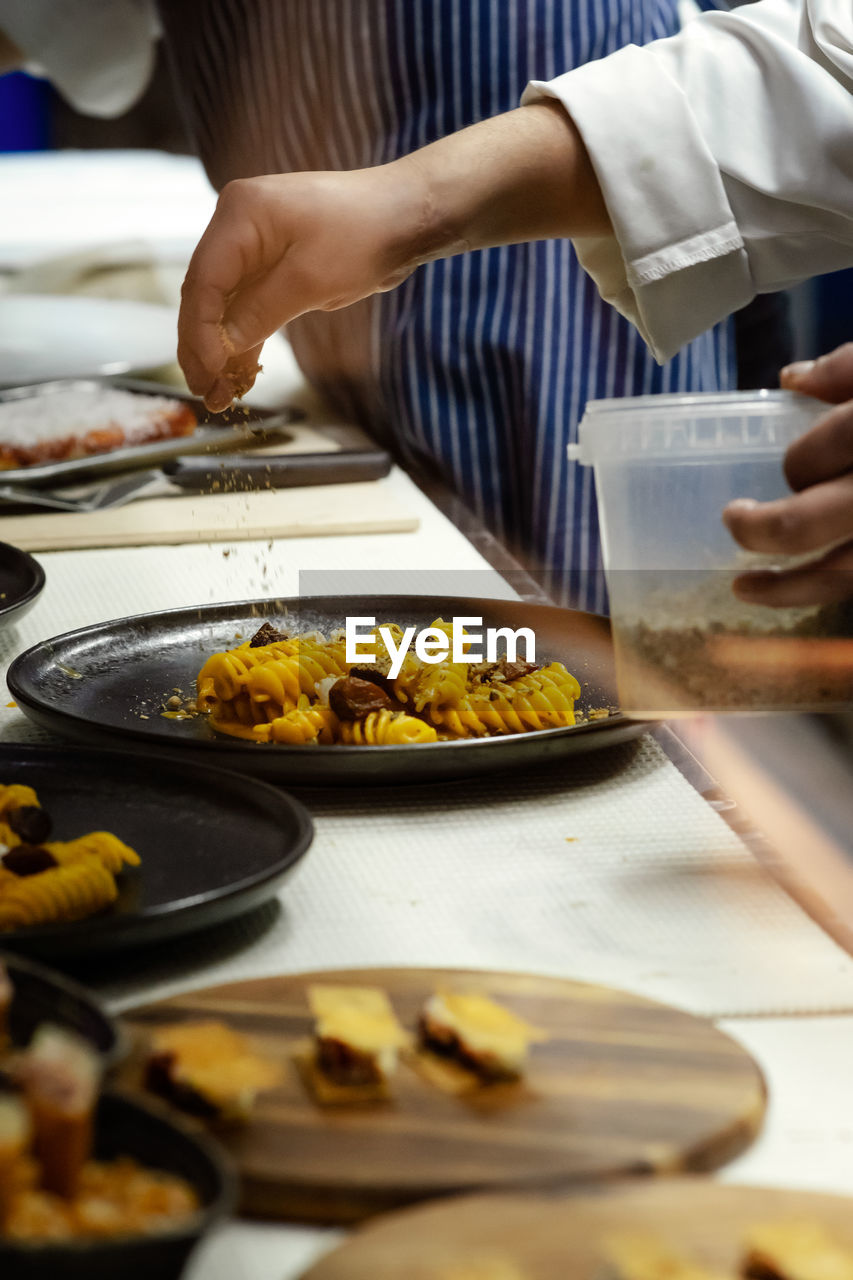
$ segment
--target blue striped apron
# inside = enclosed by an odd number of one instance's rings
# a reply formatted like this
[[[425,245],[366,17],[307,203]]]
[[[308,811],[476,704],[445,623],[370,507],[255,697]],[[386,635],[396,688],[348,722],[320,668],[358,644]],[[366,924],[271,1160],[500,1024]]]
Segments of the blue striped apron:
[[[728,322],[692,342],[664,367],[657,366],[632,327],[601,301],[566,240],[487,250],[425,265],[398,289],[339,313],[308,315],[289,327],[288,334],[305,373],[341,408],[381,437],[391,434],[407,465],[437,469],[488,527],[540,574],[552,596],[581,608],[605,609],[593,476],[565,458],[587,399],[679,390],[728,388],[734,381],[734,355]],[[630,43],[644,43],[677,30],[677,0],[160,0],[167,45],[198,151],[217,188],[233,177],[306,169],[348,169],[385,162],[461,127],[517,105],[528,79],[546,79]]]

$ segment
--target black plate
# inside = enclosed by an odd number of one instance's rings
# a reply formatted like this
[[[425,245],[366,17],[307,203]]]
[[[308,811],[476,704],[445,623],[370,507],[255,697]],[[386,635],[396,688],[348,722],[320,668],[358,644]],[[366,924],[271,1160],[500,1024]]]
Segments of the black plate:
[[[236,1178],[219,1147],[206,1136],[175,1121],[163,1110],[110,1091],[102,1094],[96,1115],[94,1157],[106,1161],[126,1156],[151,1169],[158,1169],[184,1178],[195,1188],[201,1208],[184,1223],[162,1232],[136,1236],[30,1244],[0,1239],[0,1275],[9,1280],[133,1280],[178,1280],[194,1247],[208,1230],[232,1211],[236,1200]]]
[[[0,941],[7,949],[43,956],[79,956],[159,941],[226,920],[267,900],[310,845],[314,828],[304,807],[284,793],[251,779],[202,765],[176,766],[168,761],[128,752],[103,752],[9,745],[0,745],[0,783],[19,782],[35,787],[44,808],[53,816],[56,839],[66,839],[97,829],[112,831],[139,852],[143,866],[124,870],[118,900],[108,910],[86,920],[0,932]]]
[[[600,749],[639,735],[645,727],[618,714],[576,726],[497,738],[376,747],[255,744],[216,734],[203,718],[165,721],[159,711],[175,686],[192,694],[198,670],[208,655],[251,636],[265,617],[292,629],[329,631],[343,624],[346,616],[367,616],[426,627],[438,616],[483,616],[484,627],[533,627],[537,638],[536,660],[562,660],[581,683],[580,713],[615,705],[615,680],[609,622],[595,615],[520,602],[398,596],[327,597],[242,602],[142,615],[81,629],[33,646],[13,663],[7,676],[10,691],[24,714],[48,729],[84,742],[148,746],[155,754],[202,759],[284,784],[353,784],[440,780],[533,765],[572,753]]]
[[[109,1018],[86,989],[63,976],[19,956],[0,951],[0,960],[12,981],[13,995],[9,1019],[9,1033],[13,1045],[25,1048],[39,1026],[48,1022],[74,1032],[90,1043],[109,1067],[122,1055],[123,1039],[115,1022]]]
[[[0,543],[0,626],[6,625],[13,619],[17,620],[32,607],[45,584],[45,574],[39,563],[30,555],[7,543]]]

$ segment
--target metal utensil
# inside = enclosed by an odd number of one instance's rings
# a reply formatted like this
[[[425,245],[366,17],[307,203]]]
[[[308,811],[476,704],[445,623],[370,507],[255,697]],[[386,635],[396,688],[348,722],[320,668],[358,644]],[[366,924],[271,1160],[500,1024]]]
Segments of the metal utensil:
[[[58,512],[86,513],[121,505],[144,490],[164,483],[163,472],[158,469],[139,472],[102,485],[92,493],[81,497],[72,497],[57,492],[40,489],[30,489],[13,485],[0,485],[0,501],[28,507],[36,507]]]
[[[358,449],[343,449],[324,452],[265,455],[228,454],[181,457],[163,465],[163,473],[173,483],[187,490],[206,492],[227,492],[270,489],[368,481],[382,478],[389,473],[392,461],[388,452],[375,446]]]
[[[174,459],[159,469],[136,472],[106,483],[84,496],[72,496],[59,492],[13,485],[0,485],[0,501],[61,512],[87,513],[117,507],[150,491],[150,496],[167,496],[176,489],[186,492],[205,493],[243,492],[322,484],[348,483],[378,479],[388,474],[391,464],[390,455],[380,448],[258,457],[244,455],[194,456]]]

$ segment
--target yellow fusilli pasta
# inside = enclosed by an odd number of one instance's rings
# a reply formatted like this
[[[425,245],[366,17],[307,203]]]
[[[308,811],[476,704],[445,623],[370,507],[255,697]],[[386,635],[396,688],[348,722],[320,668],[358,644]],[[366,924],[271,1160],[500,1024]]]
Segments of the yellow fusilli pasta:
[[[222,721],[234,719],[243,724],[273,720],[296,707],[300,694],[313,695],[318,681],[331,676],[339,678],[347,674],[342,645],[325,646],[313,641],[292,640],[254,648],[248,643],[226,653],[214,654],[205,664],[197,680],[197,706],[202,710],[211,710]],[[235,703],[234,715],[222,715],[223,709],[230,703]]]
[[[47,842],[43,847],[51,853],[60,865],[68,866],[95,859],[112,875],[118,875],[125,866],[136,866],[140,864],[140,859],[137,853],[111,832],[97,831],[77,838],[68,842]]]
[[[250,740],[261,742],[296,743],[318,742],[327,744],[335,741],[339,721],[329,707],[310,704],[304,694],[296,707],[268,722],[240,726],[239,730],[230,724],[225,731]],[[213,727],[219,727],[215,718]]]
[[[81,861],[56,867],[24,878],[4,877],[0,885],[0,929],[12,929],[30,925],[80,919],[93,914],[114,901],[118,894],[115,879],[97,858],[91,857]]]
[[[390,676],[392,661],[404,638],[403,628],[393,623],[375,627],[364,650],[375,655],[369,666],[347,663],[344,643],[340,635],[327,641],[316,633],[285,637],[266,626],[254,640],[208,658],[197,677],[197,708],[208,713],[214,730],[257,743],[372,745],[430,742],[435,740],[516,734],[574,725],[579,684],[560,662],[542,667],[504,659],[492,663],[453,661],[453,624],[438,618],[429,629],[449,641],[448,657],[438,662],[422,661],[411,648],[404,654],[398,674]]]
[[[111,832],[95,831],[66,842],[50,841],[29,844],[8,824],[15,821],[14,810],[38,809],[40,821],[48,817],[40,809],[36,793],[27,787],[0,787],[0,803],[5,821],[0,824],[3,851],[0,855],[0,932],[32,925],[77,920],[92,915],[112,903],[118,895],[117,877],[125,867],[139,865],[140,859],[136,852]]]
[[[0,785],[0,815],[5,815],[9,810],[24,807],[38,807],[39,803],[36,792],[30,787],[22,784]]]
[[[350,745],[384,745],[436,741],[438,736],[435,728],[419,718],[400,712],[385,710],[370,712],[363,720],[340,722],[340,741]]]
[[[458,736],[484,736],[496,734],[514,734],[570,725],[575,722],[574,702],[580,691],[577,681],[558,663],[510,683],[495,684],[488,692],[473,693],[456,704],[434,709],[433,716],[436,722]]]

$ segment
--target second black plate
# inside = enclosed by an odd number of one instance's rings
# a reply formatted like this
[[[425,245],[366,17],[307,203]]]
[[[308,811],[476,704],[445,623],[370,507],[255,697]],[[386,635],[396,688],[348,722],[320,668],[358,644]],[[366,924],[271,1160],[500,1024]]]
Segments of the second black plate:
[[[0,744],[0,783],[22,783],[36,788],[41,804],[53,817],[55,839],[66,840],[93,830],[111,830],[140,854],[141,867],[128,869],[121,875],[119,898],[107,911],[80,921],[36,926],[0,933],[0,944],[7,949],[45,957],[79,956],[165,940],[234,917],[266,900],[311,844],[313,823],[302,805],[284,793],[245,777],[203,766],[178,767],[166,760],[151,760],[134,753],[27,747]]]
[[[45,582],[45,574],[38,562],[27,553],[7,543],[0,543],[0,626],[19,618],[30,609],[43,589]]]
[[[163,703],[176,688],[193,695],[197,673],[208,655],[249,638],[267,617],[290,630],[330,632],[352,615],[427,628],[436,617],[482,616],[484,627],[533,628],[538,662],[561,660],[580,682],[579,715],[614,706],[615,680],[609,622],[596,615],[515,601],[440,597],[376,596],[326,597],[258,600],[142,615],[86,628],[37,644],[11,665],[7,684],[22,711],[45,728],[84,742],[148,747],[152,754],[207,761],[287,785],[389,783],[446,780],[494,771],[531,766],[568,754],[589,752],[638,736],[645,727],[616,713],[568,727],[500,737],[390,746],[261,745],[216,734],[203,717],[178,721],[162,718]]]

